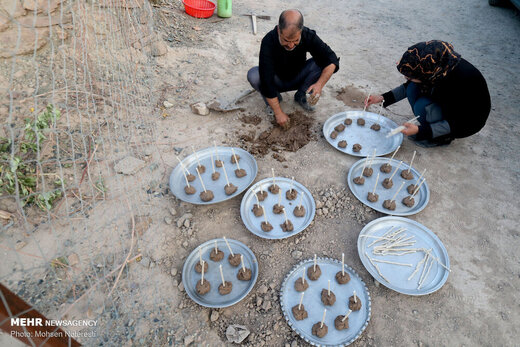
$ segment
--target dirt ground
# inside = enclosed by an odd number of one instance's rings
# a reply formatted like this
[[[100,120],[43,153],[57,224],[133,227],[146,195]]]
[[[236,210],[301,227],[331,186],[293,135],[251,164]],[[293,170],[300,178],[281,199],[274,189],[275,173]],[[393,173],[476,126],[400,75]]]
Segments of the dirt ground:
[[[145,231],[139,239],[139,249],[145,260],[130,266],[121,306],[121,315],[112,323],[114,335],[106,339],[104,343],[122,345],[180,345],[193,343],[212,346],[228,344],[224,331],[231,324],[246,325],[252,334],[241,344],[249,346],[303,346],[308,345],[294,333],[283,318],[278,299],[283,278],[295,264],[314,255],[338,258],[345,252],[346,261],[367,284],[372,300],[372,315],[367,328],[353,346],[512,346],[518,344],[520,313],[520,258],[517,250],[520,245],[520,201],[517,188],[520,183],[519,140],[520,94],[520,17],[511,9],[490,7],[485,0],[391,2],[379,1],[297,1],[289,3],[245,0],[233,4],[234,17],[220,21],[185,18],[187,28],[196,26],[202,30],[183,36],[186,41],[170,41],[167,54],[157,58],[156,72],[165,86],[189,85],[183,92],[160,95],[176,104],[166,117],[157,116],[156,137],[162,143],[146,162],[158,162],[159,169],[149,175],[157,182],[157,191],[166,191],[169,173],[176,164],[175,155],[188,156],[191,145],[200,150],[214,143],[239,146],[253,151],[258,164],[257,181],[268,176],[273,167],[279,176],[294,177],[311,191],[319,206],[328,206],[327,211],[321,209],[308,229],[294,237],[281,241],[259,239],[245,228],[240,217],[241,196],[216,205],[196,206],[180,202],[170,193],[141,196],[147,208],[147,217],[139,220]],[[420,170],[426,169],[431,196],[427,208],[410,218],[426,226],[442,240],[450,256],[451,272],[446,284],[436,293],[420,297],[402,295],[376,284],[361,262],[357,252],[357,236],[365,224],[384,215],[367,208],[355,198],[346,185],[347,171],[358,159],[338,152],[325,141],[320,129],[329,116],[342,111],[359,109],[363,98],[370,90],[381,94],[404,81],[395,68],[396,62],[408,46],[427,39],[441,39],[451,42],[459,53],[478,68],[487,80],[492,100],[492,110],[486,127],[475,136],[455,141],[448,147],[423,149],[404,139],[398,158],[408,160],[417,149],[414,166]],[[272,135],[272,120],[265,115],[263,101],[256,92],[240,104],[245,110],[199,116],[192,113],[189,105],[195,102],[208,102],[216,97],[230,100],[249,87],[246,78],[247,69],[257,64],[261,37],[275,26],[279,13],[288,6],[300,8],[305,17],[305,25],[313,29],[341,57],[339,70],[329,81],[317,106],[305,127],[305,143],[296,151],[288,150],[291,146],[259,146],[253,143],[267,131]],[[213,310],[194,304],[183,290],[181,275],[184,259],[200,243],[222,236],[238,240],[249,246],[259,260],[259,275],[257,285],[244,300],[229,308]],[[399,124],[410,118],[412,111],[404,101],[390,107],[384,114]],[[252,11],[272,16],[271,21],[258,19],[258,35],[252,36],[249,17],[241,16]],[[109,201],[91,211],[93,220],[110,220]],[[284,93],[283,109],[290,113],[301,112],[292,101],[292,93]],[[102,300],[98,296],[73,311],[79,317]],[[109,235],[90,235],[106,248]],[[124,257],[123,252],[111,254],[114,264]],[[35,293],[39,285],[36,280],[26,285]],[[0,336],[1,345],[15,344]],[[114,227],[127,227],[114,220]]]

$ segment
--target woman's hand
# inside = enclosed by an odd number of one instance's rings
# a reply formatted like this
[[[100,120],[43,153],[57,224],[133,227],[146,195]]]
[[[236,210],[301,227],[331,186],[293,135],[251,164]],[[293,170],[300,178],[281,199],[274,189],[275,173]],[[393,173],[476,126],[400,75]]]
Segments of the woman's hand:
[[[367,107],[373,104],[377,104],[383,102],[384,100],[383,96],[381,95],[369,95],[365,100],[365,106]]]
[[[405,123],[402,125],[406,128],[405,129],[401,131],[404,135],[409,136],[417,134],[419,130],[418,126],[414,124],[409,123]]]

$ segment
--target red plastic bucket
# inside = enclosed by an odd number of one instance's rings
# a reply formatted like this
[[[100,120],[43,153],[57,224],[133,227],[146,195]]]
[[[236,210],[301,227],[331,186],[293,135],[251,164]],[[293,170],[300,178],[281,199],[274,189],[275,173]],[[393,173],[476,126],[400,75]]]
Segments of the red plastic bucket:
[[[216,7],[215,3],[205,0],[183,0],[183,5],[184,3],[186,13],[196,18],[208,18],[212,16]]]

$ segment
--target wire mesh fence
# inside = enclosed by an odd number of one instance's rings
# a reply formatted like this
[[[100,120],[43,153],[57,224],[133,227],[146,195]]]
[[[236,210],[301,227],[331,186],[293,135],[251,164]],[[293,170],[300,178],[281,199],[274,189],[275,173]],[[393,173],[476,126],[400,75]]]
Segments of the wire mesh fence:
[[[163,48],[154,32],[153,10],[148,1],[136,0],[63,1],[59,0],[0,0],[0,82],[1,94],[0,115],[2,122],[0,133],[0,215],[2,263],[0,267],[0,282],[49,319],[92,322],[84,325],[65,327],[80,343],[91,345],[121,345],[142,335],[141,344],[166,340],[166,333],[160,329],[138,332],[148,326],[134,323],[147,316],[142,312],[157,311],[162,298],[154,294],[157,281],[143,285],[153,273],[127,270],[130,265],[140,260],[140,238],[150,226],[150,199],[163,191],[156,183],[163,173],[147,163],[146,158],[154,154],[155,132],[153,114],[157,109],[153,61]],[[8,298],[1,294],[2,303],[8,314],[0,325],[12,324],[11,318],[21,318],[23,314],[9,309]],[[50,337],[38,340],[30,336],[25,342],[34,346],[51,341]]]

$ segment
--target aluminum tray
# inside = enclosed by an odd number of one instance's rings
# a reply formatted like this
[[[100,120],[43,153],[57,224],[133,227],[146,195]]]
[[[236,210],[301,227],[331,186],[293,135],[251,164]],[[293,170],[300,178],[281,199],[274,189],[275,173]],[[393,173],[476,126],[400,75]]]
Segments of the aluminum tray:
[[[186,292],[191,299],[200,305],[213,308],[221,308],[233,305],[241,301],[253,288],[258,276],[258,263],[254,254],[247,246],[240,242],[232,239],[227,239],[232,249],[235,254],[239,253],[243,255],[245,267],[252,269],[252,276],[250,281],[239,281],[236,276],[241,266],[237,267],[231,266],[227,260],[230,252],[224,240],[219,238],[208,241],[195,248],[186,259],[183,267],[182,280]],[[211,286],[210,292],[204,295],[199,295],[196,291],[196,283],[201,279],[201,274],[194,270],[196,263],[199,262],[199,248],[202,252],[202,259],[208,263],[208,273],[204,273],[204,279],[209,281]],[[222,283],[220,274],[219,265],[223,265],[223,270],[225,281],[231,281],[233,285],[231,293],[227,295],[220,295],[218,291],[218,286]],[[216,239],[218,248],[224,252],[224,256],[223,260],[216,262],[210,260],[209,254],[214,248],[214,242]]]
[[[225,194],[224,188],[227,183],[224,174],[223,169],[215,167],[215,170],[220,173],[220,178],[216,181],[211,180],[212,169],[211,154],[216,161],[215,151],[215,147],[210,147],[198,151],[197,155],[201,163],[207,170],[201,175],[207,190],[212,190],[214,194],[214,199],[208,202],[201,201],[199,194],[203,189],[196,171],[198,164],[196,157],[194,153],[185,158],[181,163],[197,178],[189,184],[196,188],[197,192],[192,195],[187,195],[184,190],[186,184],[180,163],[176,166],[170,176],[169,183],[171,192],[179,199],[194,204],[206,205],[218,203],[233,198],[241,193],[253,182],[256,177],[258,169],[256,161],[252,155],[243,149],[237,148],[233,148],[237,156],[240,156],[239,164],[241,169],[245,169],[248,174],[244,177],[238,179],[233,171],[238,167],[230,162],[232,154],[231,147],[217,147],[220,160],[224,162],[227,174],[231,183],[238,187],[237,191],[233,194],[229,196]]]
[[[374,148],[376,151],[376,156],[382,156],[392,152],[403,142],[403,134],[401,133],[387,138],[386,135],[392,130],[398,126],[395,122],[381,115],[369,112],[359,111],[344,111],[330,117],[323,125],[323,131],[325,138],[336,150],[353,156],[364,157],[373,155]],[[339,133],[336,139],[333,139],[329,136],[336,126],[343,123],[347,117],[353,120],[352,124],[346,127],[344,131]],[[378,116],[381,128],[378,132],[370,129],[371,125],[378,123]],[[360,152],[353,152],[352,147],[355,143],[361,144],[362,148]],[[347,140],[347,147],[343,149],[337,146],[338,142],[342,140]],[[365,118],[365,126],[357,126],[357,118]]]
[[[408,195],[407,188],[409,184],[414,184],[420,175],[418,171],[412,167],[411,171],[414,175],[414,179],[410,180],[405,180],[400,175],[402,169],[408,170],[409,165],[403,162],[397,172],[392,179],[393,183],[392,188],[387,189],[382,186],[383,179],[390,177],[400,161],[393,159],[389,162],[392,166],[392,171],[387,174],[380,171],[380,166],[388,162],[390,158],[380,158],[376,157],[372,163],[373,173],[371,177],[364,177],[366,182],[362,185],[358,185],[353,182],[353,179],[360,176],[365,161],[369,160],[368,158],[362,159],[353,164],[348,173],[348,186],[358,200],[377,211],[390,215],[405,216],[416,214],[424,209],[428,203],[430,194],[429,188],[426,181],[420,188],[414,199],[415,203],[411,208],[402,204],[402,199]],[[393,212],[383,207],[384,200],[392,198],[396,191],[401,185],[403,181],[407,181],[396,198],[396,208]],[[376,178],[379,172],[379,178],[375,192],[379,195],[379,200],[373,203],[367,200],[367,193],[373,191]]]
[[[424,281],[422,287],[418,289],[418,282],[422,267],[419,271],[409,282],[408,279],[415,269],[416,264],[424,257],[424,253],[420,252],[398,256],[392,255],[372,255],[372,248],[375,246],[367,247],[376,239],[365,236],[380,236],[387,232],[393,226],[406,228],[405,233],[409,236],[415,236],[416,243],[412,248],[419,248],[432,249],[432,254],[436,257],[448,268],[450,267],[448,253],[440,239],[431,231],[421,224],[412,220],[401,217],[387,216],[375,220],[366,225],[360,233],[357,244],[359,257],[367,270],[375,279],[388,288],[400,293],[410,295],[424,295],[432,293],[441,288],[447,280],[449,271],[434,261],[427,278]],[[377,271],[366,257],[365,250],[371,258],[374,259],[414,264],[412,268],[398,265],[382,263],[376,263],[382,273],[390,282],[382,278]]]
[[[278,215],[273,213],[272,208],[278,201],[279,197],[269,192],[268,188],[272,183],[272,177],[261,180],[253,185],[244,195],[241,204],[240,212],[242,220],[248,230],[259,237],[269,239],[284,239],[295,235],[307,228],[314,218],[316,207],[314,199],[308,189],[299,182],[295,181],[292,188],[298,190],[298,197],[294,200],[287,200],[285,196],[285,192],[290,189],[291,179],[283,177],[275,177],[275,181],[282,191],[282,200],[281,204],[285,207],[288,219],[293,223],[294,231],[290,232],[283,232],[280,225],[285,222],[285,218],[283,214]],[[260,203],[266,211],[268,222],[273,226],[273,230],[269,232],[264,232],[261,228],[261,224],[264,220],[264,216],[256,217],[252,211],[253,206],[256,202],[255,194],[261,189],[268,192],[268,196],[264,201]],[[305,217],[294,217],[293,212],[294,208],[299,204],[301,191],[305,192],[302,204],[306,211]]]
[[[350,275],[351,279],[347,284],[341,285],[336,282],[335,275],[341,268],[341,261],[329,258],[317,258],[317,264],[321,267],[322,274],[317,281],[309,281],[306,273],[305,278],[309,283],[309,287],[305,292],[303,303],[308,314],[308,318],[297,322],[292,313],[292,307],[299,304],[301,293],[294,290],[294,281],[301,277],[304,270],[313,265],[314,259],[304,260],[295,266],[285,278],[281,288],[280,299],[282,310],[289,325],[296,332],[307,342],[316,346],[346,346],[355,341],[367,327],[371,314],[371,300],[367,287],[358,274],[351,268],[345,264],[345,270]],[[334,326],[334,319],[339,315],[345,315],[348,311],[348,300],[355,289],[356,295],[363,301],[361,310],[352,312],[349,317],[349,328],[341,331],[336,330]],[[323,338],[312,335],[312,325],[322,320],[324,308],[327,308],[325,323],[328,327],[328,334]],[[328,280],[331,280],[331,289],[337,298],[334,306],[325,306],[321,301],[321,289],[328,289]]]

